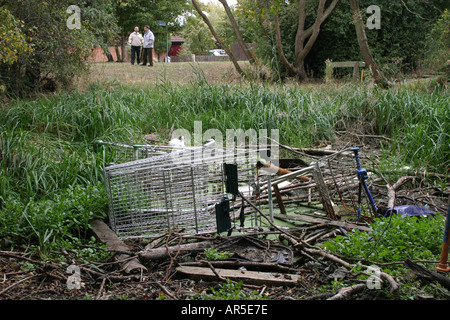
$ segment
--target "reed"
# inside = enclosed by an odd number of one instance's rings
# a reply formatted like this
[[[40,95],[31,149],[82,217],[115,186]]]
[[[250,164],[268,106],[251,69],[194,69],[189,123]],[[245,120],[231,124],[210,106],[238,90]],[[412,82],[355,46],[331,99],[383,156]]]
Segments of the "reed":
[[[70,92],[32,101],[16,101],[0,112],[2,122],[1,139],[2,167],[14,171],[24,172],[29,171],[29,185],[35,189],[46,188],[51,184],[57,187],[61,186],[61,179],[45,182],[43,177],[47,171],[54,171],[56,176],[63,172],[62,180],[95,179],[99,174],[87,173],[95,160],[89,152],[93,141],[99,139],[110,141],[137,141],[146,133],[155,132],[168,139],[164,134],[171,128],[183,128],[193,132],[195,121],[202,121],[203,130],[214,128],[225,134],[227,129],[279,129],[281,143],[297,147],[311,146],[316,140],[334,140],[336,125],[351,126],[362,131],[369,130],[393,138],[391,150],[416,165],[437,169],[448,165],[449,123],[449,97],[446,91],[437,88],[427,93],[417,89],[402,88],[395,90],[370,90],[350,85],[338,87],[322,86],[317,89],[306,89],[295,86],[275,87],[259,84],[242,86],[214,85],[201,81],[187,86],[174,86],[166,82],[156,86],[137,90],[119,86],[111,90],[96,87],[85,93]],[[32,168],[39,168],[39,173],[33,172]]]
[[[448,172],[450,161],[450,99],[447,91],[435,86],[431,92],[425,92],[419,89],[413,90],[403,87],[394,91],[382,91],[377,93],[378,101],[368,113],[376,120],[376,127],[377,133],[393,137],[393,142],[389,150],[403,159],[405,163],[414,167]]]

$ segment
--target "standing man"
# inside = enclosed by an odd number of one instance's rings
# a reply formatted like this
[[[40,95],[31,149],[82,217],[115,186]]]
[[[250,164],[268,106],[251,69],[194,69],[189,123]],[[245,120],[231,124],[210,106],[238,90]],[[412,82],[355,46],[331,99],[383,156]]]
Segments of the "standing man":
[[[147,24],[144,28],[145,31],[143,37],[143,64],[141,65],[146,66],[147,64],[147,59],[151,68],[153,65],[152,51],[153,51],[155,37],[154,36],[154,35]]]
[[[141,34],[139,33],[139,29],[137,26],[134,28],[134,32],[130,34],[128,41],[131,46],[131,64],[134,65],[135,59],[135,55],[137,60],[137,64],[140,64],[140,52],[141,46],[143,42],[143,38]]]

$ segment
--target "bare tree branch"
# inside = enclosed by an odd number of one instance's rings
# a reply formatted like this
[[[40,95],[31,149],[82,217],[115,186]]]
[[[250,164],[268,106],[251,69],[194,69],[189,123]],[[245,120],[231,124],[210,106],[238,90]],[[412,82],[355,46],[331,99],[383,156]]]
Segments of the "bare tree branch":
[[[230,49],[225,45],[216,32],[210,21],[206,15],[204,14],[196,0],[192,0],[192,3],[195,9],[202,18],[205,23],[206,23],[212,34],[219,43],[222,48],[227,53],[235,68],[240,75],[246,75],[238,63],[234,55]]]
[[[361,13],[358,0],[349,0],[351,9],[352,10],[353,20],[355,27],[358,40],[362,56],[366,65],[370,67],[371,71],[376,83],[381,85],[385,87],[389,86],[389,82],[385,78],[373,57],[370,51],[366,34],[364,24]]]
[[[278,13],[274,13],[274,21],[277,45],[278,52],[283,63],[290,72],[299,76],[301,80],[306,80],[307,77],[304,68],[304,60],[312,48],[319,34],[321,25],[334,9],[338,1],[339,0],[333,0],[326,9],[326,0],[320,0],[317,10],[316,20],[312,26],[305,30],[305,23],[307,14],[306,11],[306,0],[300,0],[298,18],[298,26],[295,41],[295,60],[293,64],[288,61],[282,47],[281,34]]]
[[[245,42],[239,30],[239,28],[232,12],[231,11],[229,6],[226,0],[219,0],[222,4],[229,19],[231,23],[231,25],[236,36],[238,43],[241,47],[250,63],[253,63],[257,61],[256,57],[251,49]]]

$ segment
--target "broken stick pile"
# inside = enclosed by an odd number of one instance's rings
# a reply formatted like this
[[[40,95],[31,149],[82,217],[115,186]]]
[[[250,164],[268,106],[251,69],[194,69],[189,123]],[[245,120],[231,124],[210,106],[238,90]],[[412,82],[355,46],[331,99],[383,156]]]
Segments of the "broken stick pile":
[[[172,284],[183,279],[194,280],[198,283],[225,282],[243,283],[244,287],[261,290],[265,287],[266,295],[270,295],[274,288],[293,288],[291,292],[300,291],[295,294],[295,298],[308,299],[312,297],[336,299],[349,298],[353,292],[357,293],[364,290],[358,286],[356,289],[350,288],[344,293],[340,292],[314,296],[314,287],[323,282],[329,281],[330,274],[339,278],[344,278],[356,264],[349,263],[319,247],[314,245],[316,241],[338,231],[341,226],[329,222],[319,223],[314,222],[315,225],[297,229],[299,234],[293,234],[274,225],[274,231],[266,232],[261,232],[257,235],[240,235],[227,237],[211,236],[184,236],[174,233],[159,238],[152,241],[139,251],[117,252],[118,262],[124,272],[141,278],[154,277],[158,274],[160,286],[165,288],[165,293],[174,299],[184,299],[188,296],[185,291],[180,295],[166,288],[167,284]],[[395,279],[388,274],[380,272],[379,283],[390,287],[390,291],[395,292],[399,286]],[[206,256],[205,251],[211,248],[228,253],[228,257],[217,260],[212,260]],[[111,245],[123,249],[123,244],[117,238],[114,243],[109,239]],[[278,240],[261,239],[261,236],[276,235]],[[139,261],[143,264],[135,263],[132,269],[124,267],[131,261]],[[360,265],[363,270],[370,270],[370,266]],[[94,225],[100,226],[101,222],[96,221]]]

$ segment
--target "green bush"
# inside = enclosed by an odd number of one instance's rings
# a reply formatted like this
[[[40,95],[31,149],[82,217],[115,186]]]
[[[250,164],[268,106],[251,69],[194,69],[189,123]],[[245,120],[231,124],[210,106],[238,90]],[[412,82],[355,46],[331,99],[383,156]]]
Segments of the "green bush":
[[[8,199],[0,211],[0,220],[3,222],[0,225],[0,238],[6,238],[21,235],[16,240],[17,245],[18,243],[36,245],[39,252],[45,257],[51,248],[56,248],[68,243],[82,243],[86,241],[90,241],[90,228],[89,221],[95,218],[105,218],[107,211],[107,196],[103,185],[77,185],[58,192],[51,198],[38,201],[31,200],[25,204],[13,199]]]
[[[339,236],[332,240],[325,243],[324,246],[332,252],[341,255],[357,259],[368,260],[381,263],[403,261],[407,259],[416,260],[439,260],[442,245],[442,241],[444,229],[445,217],[440,214],[433,218],[421,218],[411,217],[403,218],[397,215],[394,215],[388,218],[376,218],[374,223],[370,225],[371,233],[357,230],[350,232],[345,236]]]
[[[428,49],[427,56],[425,62],[432,67],[440,71],[446,71],[446,75],[448,78],[448,69],[449,67],[448,62],[450,58],[450,11],[446,8],[441,17],[437,22],[429,34],[428,39]]]
[[[218,249],[212,248],[207,248],[209,249],[205,249],[204,252],[206,259],[211,261],[220,260],[226,259],[232,256],[232,253],[227,251],[219,251]]]
[[[104,43],[110,41],[116,29],[115,19],[112,15],[112,7],[108,1],[78,1],[56,0],[42,1],[34,0],[2,1],[0,16],[4,17],[8,23],[0,28],[0,51],[11,53],[5,57],[0,53],[0,86],[8,97],[26,96],[33,92],[48,91],[55,91],[59,88],[65,88],[70,86],[75,77],[79,76],[88,70],[87,59],[91,53],[92,48],[99,45],[104,47]],[[70,5],[77,5],[80,9],[80,28],[69,28],[68,21],[70,15],[67,11]],[[7,50],[2,47],[8,46]],[[4,28],[7,32],[2,32]]]

